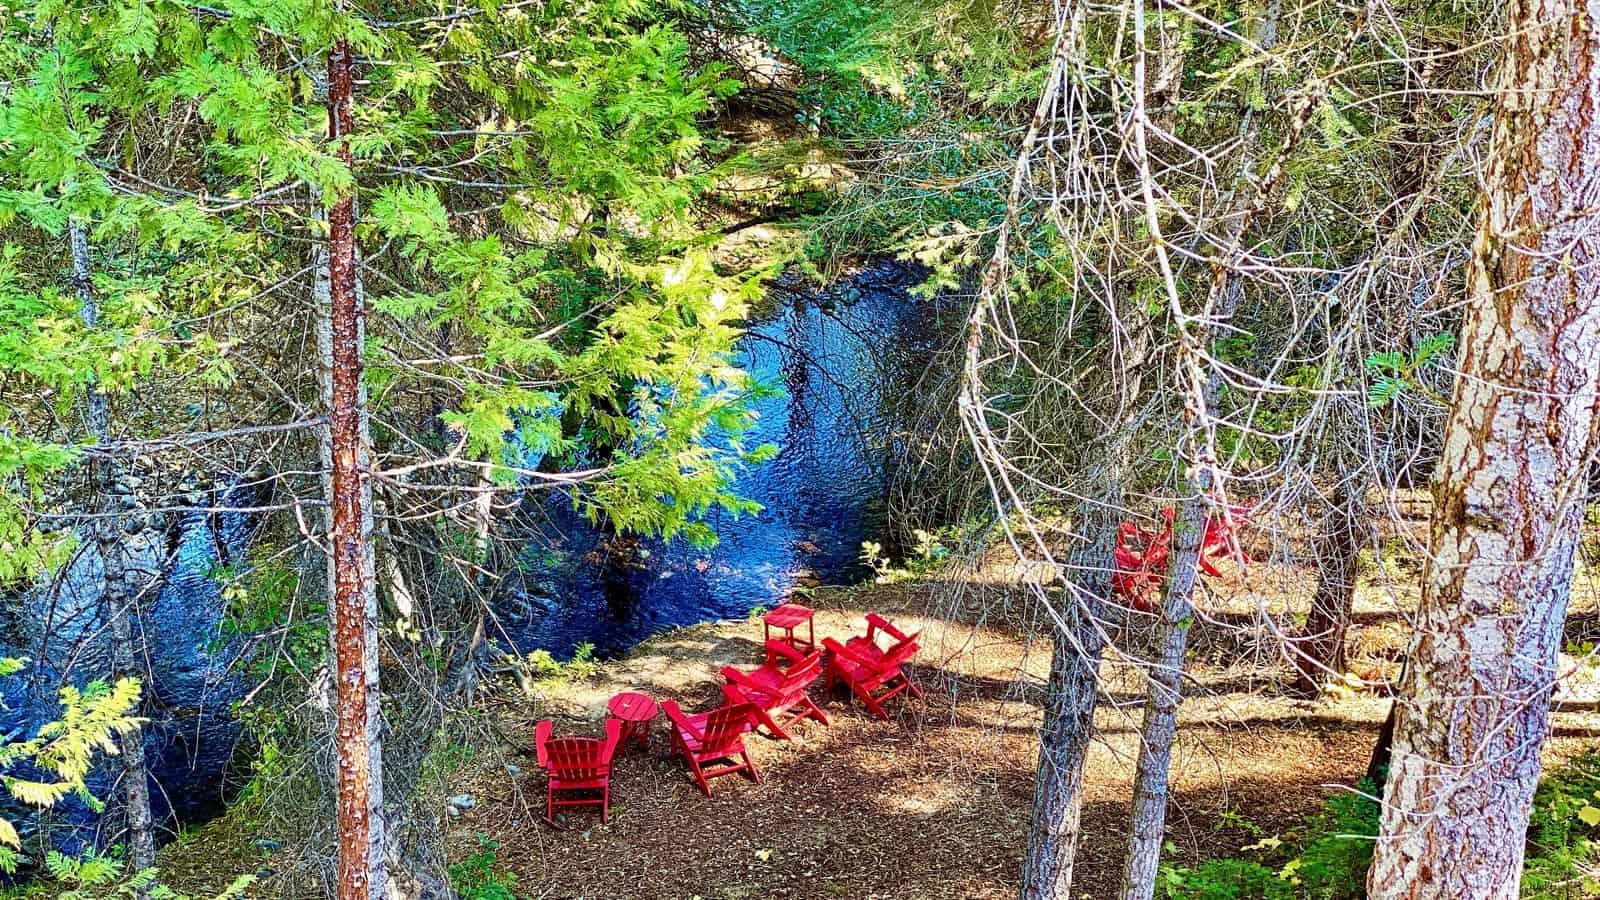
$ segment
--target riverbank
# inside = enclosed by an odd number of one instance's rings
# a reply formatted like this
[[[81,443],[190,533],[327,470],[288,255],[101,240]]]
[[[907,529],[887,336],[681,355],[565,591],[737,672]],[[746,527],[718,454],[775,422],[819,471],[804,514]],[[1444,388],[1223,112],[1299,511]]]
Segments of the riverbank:
[[[543,824],[543,780],[531,753],[535,722],[554,717],[557,733],[598,734],[607,698],[620,690],[640,690],[697,709],[717,703],[722,664],[753,665],[761,657],[758,619],[702,624],[657,636],[621,658],[542,680],[531,695],[504,683],[482,703],[471,739],[450,753],[435,791],[452,862],[480,851],[483,837],[497,842],[492,867],[516,877],[516,897],[706,897],[995,898],[1014,897],[1031,801],[1047,646],[994,623],[1005,611],[990,604],[951,616],[949,584],[925,583],[822,590],[812,598],[819,637],[863,630],[862,614],[873,609],[924,633],[923,650],[911,672],[928,693],[924,702],[899,705],[894,721],[878,722],[837,693],[825,705],[833,726],[809,725],[795,744],[753,738],[748,742],[764,779],[759,786],[735,777],[720,779],[707,800],[668,751],[659,719],[649,753],[630,750],[616,766],[611,824],[579,812],[564,831]],[[1185,702],[1173,769],[1174,805],[1168,821],[1173,863],[1226,854],[1282,831],[1364,772],[1388,700],[1364,692],[1306,701],[1283,694],[1252,660],[1252,677],[1238,677],[1243,665],[1206,663],[1225,644],[1248,656],[1238,637],[1202,623],[1197,629],[1194,695]],[[1088,898],[1112,893],[1119,872],[1139,714],[1135,673],[1107,664],[1109,701],[1098,712],[1099,738],[1090,759],[1077,883]],[[203,856],[208,867],[229,855],[225,827],[198,835],[164,852],[163,865],[180,876]],[[1360,664],[1376,666],[1394,655],[1392,622],[1379,615],[1352,640]],[[1592,713],[1559,713],[1551,757],[1564,759],[1598,734]],[[256,895],[283,898],[297,894],[268,877]],[[235,865],[261,865],[259,851],[235,845]],[[1230,604],[1250,602],[1241,591]]]

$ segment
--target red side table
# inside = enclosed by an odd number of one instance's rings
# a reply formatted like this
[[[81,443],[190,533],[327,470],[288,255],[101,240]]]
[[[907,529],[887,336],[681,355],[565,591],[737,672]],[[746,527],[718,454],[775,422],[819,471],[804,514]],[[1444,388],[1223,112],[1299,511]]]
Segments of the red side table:
[[[622,723],[622,731],[619,742],[624,747],[631,738],[641,747],[648,750],[651,724],[658,711],[657,702],[645,694],[634,692],[623,692],[612,697],[608,702],[608,709],[611,715]]]
[[[771,640],[773,629],[781,629],[782,635],[779,640],[804,653],[811,653],[815,648],[813,610],[797,603],[785,603],[764,615],[764,640]],[[808,631],[807,639],[799,639],[795,632],[800,624],[805,624]]]

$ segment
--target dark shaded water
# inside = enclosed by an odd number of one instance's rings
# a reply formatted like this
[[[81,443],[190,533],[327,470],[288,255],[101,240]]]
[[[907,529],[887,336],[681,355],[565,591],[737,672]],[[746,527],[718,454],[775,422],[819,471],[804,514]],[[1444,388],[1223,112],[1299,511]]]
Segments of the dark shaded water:
[[[134,639],[149,649],[138,667],[149,670],[144,686],[147,762],[152,780],[152,807],[158,821],[206,819],[222,810],[224,776],[241,730],[230,709],[243,687],[230,673],[238,648],[220,632],[221,592],[214,569],[244,552],[249,524],[245,515],[193,513],[183,517],[170,532],[149,527],[130,544],[130,566],[159,575],[156,597],[142,601]],[[79,551],[53,589],[23,597],[21,619],[12,630],[15,645],[0,644],[0,655],[29,657],[33,662],[23,673],[0,682],[0,734],[22,737],[60,716],[57,688],[63,683],[78,685],[107,675],[112,667],[103,604],[103,566],[98,554],[90,543]],[[70,797],[51,812],[54,820],[68,827],[54,833],[63,849],[74,851],[87,841],[110,842],[116,836],[96,834],[99,817],[79,799]],[[104,764],[88,779],[91,792],[99,798],[112,794],[116,769]],[[245,499],[224,493],[217,505],[245,505]]]
[[[756,516],[717,515],[710,519],[719,539],[713,548],[695,547],[685,540],[637,542],[640,553],[621,548],[552,503],[553,540],[533,542],[523,558],[524,582],[518,596],[501,611],[503,634],[521,650],[545,649],[562,659],[581,643],[593,644],[600,656],[620,652],[663,630],[715,619],[746,616],[754,607],[773,607],[798,586],[855,581],[867,573],[859,558],[862,542],[882,535],[889,470],[901,432],[897,414],[935,350],[939,335],[929,305],[907,295],[922,273],[899,263],[885,261],[821,293],[789,297],[776,316],[752,328],[742,343],[743,364],[757,377],[781,386],[784,394],[759,402],[756,431],[744,437],[748,446],[770,442],[780,449],[776,456],[741,473],[735,491],[763,505]]]
[[[564,659],[580,644],[593,644],[601,655],[619,652],[660,631],[775,605],[798,586],[853,581],[866,574],[860,559],[861,543],[882,533],[890,467],[904,434],[898,413],[928,365],[939,338],[931,305],[907,294],[922,273],[904,264],[884,261],[820,293],[784,295],[774,315],[750,329],[741,346],[746,366],[784,393],[760,402],[756,433],[745,437],[748,446],[771,441],[780,452],[739,476],[736,490],[765,507],[755,516],[720,515],[711,520],[720,541],[713,548],[697,548],[682,540],[637,542],[625,553],[555,496],[543,504],[549,537],[532,541],[523,557],[519,582],[499,611],[502,640],[524,651],[543,648]],[[159,819],[200,820],[222,809],[224,776],[241,730],[229,711],[243,687],[230,673],[238,648],[221,633],[221,590],[211,574],[219,563],[243,553],[249,527],[244,515],[196,516],[180,521],[171,546],[168,535],[151,528],[131,551],[138,565],[163,575],[157,599],[142,605],[149,669],[147,746]],[[0,653],[42,659],[30,675],[1,683],[0,734],[24,736],[57,716],[54,685],[102,677],[111,668],[99,600],[103,570],[90,547],[73,562],[56,593],[31,595],[11,629],[15,646],[0,645]],[[67,849],[93,835],[94,814],[74,800],[56,815],[68,824]],[[110,767],[91,785],[99,797],[111,794]]]

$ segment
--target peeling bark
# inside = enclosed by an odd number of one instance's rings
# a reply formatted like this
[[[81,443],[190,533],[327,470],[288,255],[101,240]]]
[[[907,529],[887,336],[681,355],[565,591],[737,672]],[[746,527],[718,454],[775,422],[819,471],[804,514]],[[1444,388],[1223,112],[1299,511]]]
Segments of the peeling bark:
[[[139,676],[132,625],[133,607],[138,592],[131,583],[126,554],[127,532],[137,530],[132,482],[117,457],[107,457],[94,461],[94,479],[102,498],[101,517],[96,520],[93,531],[97,549],[103,561],[104,601],[111,635],[112,653],[112,680]],[[143,730],[137,727],[118,734],[117,741],[123,770],[121,778],[130,866],[137,873],[155,864],[155,843]],[[92,284],[88,239],[82,223],[74,219],[68,224],[74,288],[83,325],[91,331],[98,326],[99,308]],[[100,444],[109,443],[113,438],[108,397],[92,384],[87,391],[87,417],[89,429]],[[136,889],[136,897],[149,897],[149,887]]]
[[[1454,403],[1434,484],[1434,512],[1422,596],[1397,711],[1382,825],[1368,887],[1373,898],[1514,898],[1518,894],[1529,811],[1537,781],[1586,490],[1583,479],[1600,403],[1600,71],[1596,63],[1600,7],[1563,0],[1517,0],[1510,9],[1480,218],[1468,278],[1468,309]]]
[[[371,492],[361,470],[366,463],[365,410],[362,382],[363,313],[357,287],[353,193],[345,193],[329,208],[328,297],[331,370],[328,426],[331,457],[331,550],[332,554],[339,852],[339,900],[376,900],[387,893],[386,850],[383,832],[381,753],[376,627],[376,597],[372,547]],[[353,107],[352,59],[347,42],[340,41],[328,56],[328,134],[342,160],[350,162],[349,150],[340,140],[350,132]]]

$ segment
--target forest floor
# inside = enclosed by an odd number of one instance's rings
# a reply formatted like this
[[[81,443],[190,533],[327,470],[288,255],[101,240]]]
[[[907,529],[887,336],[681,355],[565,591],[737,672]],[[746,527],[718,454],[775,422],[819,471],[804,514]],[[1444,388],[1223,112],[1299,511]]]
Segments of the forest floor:
[[[911,672],[926,689],[926,701],[900,705],[894,721],[879,722],[840,693],[829,699],[830,728],[810,723],[797,743],[747,740],[764,778],[758,786],[733,775],[713,781],[713,797],[704,799],[681,763],[668,758],[666,734],[659,724],[649,753],[630,750],[615,768],[611,825],[580,811],[564,831],[543,824],[543,785],[529,754],[515,761],[525,776],[509,779],[503,766],[466,772],[452,784],[474,793],[480,804],[451,823],[460,855],[471,851],[481,833],[499,842],[498,863],[517,873],[519,897],[691,897],[1008,898],[1015,896],[1033,788],[1040,693],[1049,658],[1042,642],[1031,648],[1007,631],[929,615],[930,587],[895,587],[826,592],[812,599],[819,636],[864,631],[863,612],[874,609],[911,628],[924,627],[924,651]],[[1201,666],[1196,671],[1196,695],[1185,702],[1173,770],[1174,798],[1167,837],[1178,849],[1174,861],[1230,854],[1288,827],[1317,808],[1333,789],[1355,784],[1364,773],[1388,700],[1366,694],[1298,700],[1275,688],[1269,678],[1240,679],[1234,667]],[[638,690],[697,709],[719,702],[717,670],[724,664],[752,665],[760,660],[761,623],[753,620],[698,626],[658,637],[588,679],[548,685],[538,706],[507,704],[497,712],[502,729],[531,743],[535,720],[553,716],[559,733],[598,733],[605,702],[615,691]],[[1140,711],[1132,680],[1108,664],[1112,701],[1098,712],[1099,739],[1091,753],[1077,881],[1082,898],[1111,896],[1117,886]],[[1600,733],[1600,723],[1589,713],[1560,713],[1550,754],[1563,759]]]
[[[1027,640],[1029,603],[1014,589],[952,591],[953,581],[928,581],[819,590],[811,598],[818,637],[864,631],[863,613],[876,609],[907,628],[924,628],[923,649],[910,671],[926,692],[926,700],[898,704],[892,721],[877,721],[839,692],[824,703],[832,727],[807,722],[795,743],[746,739],[764,779],[758,786],[733,775],[713,781],[713,797],[704,798],[681,763],[668,757],[666,730],[658,716],[649,752],[630,748],[615,766],[611,823],[579,810],[561,830],[544,824],[544,783],[531,752],[535,721],[553,717],[557,734],[599,734],[609,696],[633,689],[698,710],[720,702],[718,669],[725,664],[752,666],[762,658],[759,619],[711,623],[666,633],[584,674],[539,681],[530,695],[508,684],[482,700],[478,719],[482,741],[467,742],[444,770],[441,797],[471,795],[471,809],[439,812],[453,861],[475,852],[483,835],[498,843],[495,867],[516,874],[516,897],[667,898],[1007,898],[1015,896],[1032,795],[1048,644]],[[1229,854],[1288,829],[1362,776],[1389,702],[1378,690],[1339,690],[1310,701],[1286,692],[1286,666],[1273,662],[1275,639],[1256,611],[1283,603],[1270,566],[1244,583],[1218,586],[1192,636],[1191,672],[1174,759],[1168,861],[1184,863]],[[1082,898],[1111,896],[1119,876],[1142,698],[1140,671],[1108,660],[1089,770],[1076,884]],[[1358,600],[1350,669],[1366,679],[1394,678],[1406,631],[1399,612],[1415,573],[1399,572],[1386,586],[1364,585]],[[1549,761],[1564,759],[1600,738],[1600,718],[1591,711],[1557,711]],[[1569,638],[1582,642],[1595,630],[1593,583],[1580,577]],[[168,873],[184,869],[195,852],[178,846],[164,856]],[[210,839],[182,843],[215,861],[220,848]],[[1592,683],[1593,666],[1575,666]],[[273,888],[260,896],[290,896]]]

